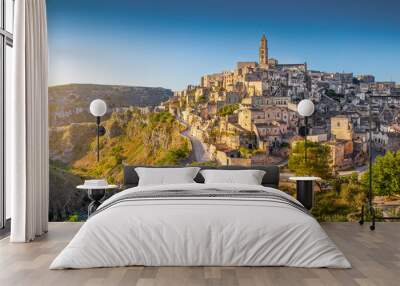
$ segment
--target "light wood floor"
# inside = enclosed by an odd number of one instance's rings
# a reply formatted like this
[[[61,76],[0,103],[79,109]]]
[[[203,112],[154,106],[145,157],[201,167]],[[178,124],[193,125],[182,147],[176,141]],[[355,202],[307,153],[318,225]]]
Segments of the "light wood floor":
[[[324,223],[323,227],[344,253],[352,264],[353,268],[348,270],[332,269],[310,269],[279,267],[134,267],[79,270],[48,270],[49,264],[73,236],[80,227],[81,223],[50,223],[50,229],[48,234],[32,243],[26,244],[10,244],[7,238],[0,241],[0,286],[35,285],[66,285],[70,286],[81,285],[132,285],[143,286],[164,285],[168,286],[191,285],[261,286],[268,285],[400,285],[400,223],[378,223],[376,231],[372,232],[368,229],[368,225],[360,226],[355,223]]]

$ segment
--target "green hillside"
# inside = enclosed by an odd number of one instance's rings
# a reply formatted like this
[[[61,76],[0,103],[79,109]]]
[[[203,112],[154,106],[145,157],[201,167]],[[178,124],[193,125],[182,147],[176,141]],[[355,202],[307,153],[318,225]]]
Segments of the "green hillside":
[[[168,112],[142,114],[138,109],[132,108],[121,112],[114,112],[108,120],[103,123],[107,131],[106,135],[101,138],[100,143],[101,147],[100,162],[96,162],[96,147],[95,126],[91,124],[74,124],[61,128],[53,128],[50,137],[50,142],[52,158],[62,162],[68,168],[69,172],[83,178],[93,177],[98,178],[107,178],[110,183],[118,183],[122,181],[122,164],[171,165],[178,164],[189,157],[191,146],[187,139],[180,134],[184,127]]]

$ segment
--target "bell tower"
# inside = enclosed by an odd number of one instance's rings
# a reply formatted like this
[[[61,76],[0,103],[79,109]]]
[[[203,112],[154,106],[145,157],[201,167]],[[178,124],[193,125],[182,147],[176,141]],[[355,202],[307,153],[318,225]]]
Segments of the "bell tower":
[[[268,48],[267,39],[265,35],[264,33],[261,39],[259,51],[259,65],[264,67],[268,68]]]

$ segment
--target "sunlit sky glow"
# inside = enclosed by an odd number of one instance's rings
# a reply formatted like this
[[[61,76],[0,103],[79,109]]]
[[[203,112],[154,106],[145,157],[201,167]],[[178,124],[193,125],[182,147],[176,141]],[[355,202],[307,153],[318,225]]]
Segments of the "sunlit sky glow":
[[[257,0],[238,1],[234,0],[170,1],[102,0],[47,0],[50,62],[50,85],[74,83],[118,84],[144,86],[158,86],[179,90],[190,84],[197,84],[202,74],[234,69],[236,61],[257,61],[259,40],[263,32],[269,40],[269,54],[283,63],[298,63],[307,61],[310,68],[316,70],[374,74],[378,80],[400,80],[400,0],[336,0],[332,1],[310,0],[291,0],[281,1]]]

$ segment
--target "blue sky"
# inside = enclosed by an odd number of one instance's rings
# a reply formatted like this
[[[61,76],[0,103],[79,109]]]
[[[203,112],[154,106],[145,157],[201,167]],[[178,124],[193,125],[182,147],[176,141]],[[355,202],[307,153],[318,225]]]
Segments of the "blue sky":
[[[334,0],[330,1],[314,0],[298,0],[274,1],[264,0],[230,1],[214,0],[190,1],[164,0],[152,1],[120,0],[116,1],[94,0],[47,0],[50,64],[50,85],[73,83],[117,84],[147,86],[158,86],[179,90],[190,84],[197,84],[203,74],[233,69],[237,61],[257,61],[259,40],[263,32],[267,35],[270,55],[283,63],[307,62],[310,68],[317,70],[374,74],[378,80],[392,80],[400,82],[400,0]]]

